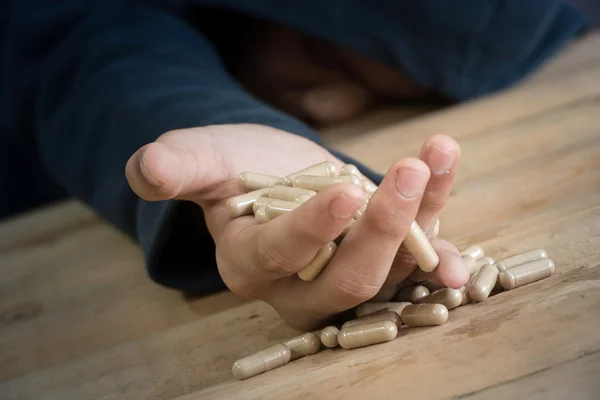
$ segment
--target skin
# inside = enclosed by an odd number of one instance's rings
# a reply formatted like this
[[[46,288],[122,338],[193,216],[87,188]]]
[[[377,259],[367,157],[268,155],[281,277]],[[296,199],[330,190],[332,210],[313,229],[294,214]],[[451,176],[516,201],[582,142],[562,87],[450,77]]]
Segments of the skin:
[[[323,272],[314,281],[304,282],[296,276],[312,259],[320,249],[339,235],[363,203],[365,195],[362,189],[349,183],[336,184],[321,192],[295,210],[263,224],[258,224],[252,215],[233,219],[226,212],[225,203],[228,198],[241,193],[236,182],[237,174],[246,171],[282,176],[326,160],[342,163],[322,147],[301,137],[262,125],[218,125],[167,132],[132,155],[126,166],[126,176],[131,187],[143,200],[154,201],[173,199],[190,201],[201,207],[208,228],[215,242],[218,267],[221,276],[230,290],[243,298],[263,300],[272,306],[291,327],[307,331],[322,327],[337,315],[378,295],[391,297],[398,286],[410,280],[434,279],[452,288],[458,288],[468,281],[468,272],[455,246],[439,238],[432,238],[432,244],[440,258],[440,265],[433,274],[420,273],[412,257],[401,245],[413,219],[429,233],[450,194],[457,165],[460,159],[460,146],[446,135],[433,135],[424,142],[418,158],[404,158],[391,165],[364,215],[354,225]],[[327,44],[319,43],[320,51],[337,52],[332,59],[306,57],[305,46],[297,46],[298,42],[308,39],[285,30],[256,43],[258,35],[250,41],[258,50],[287,62],[276,63],[268,72],[271,80],[257,95],[298,117],[321,121],[338,121],[361,113],[381,99],[421,96],[425,92],[405,78],[401,71],[394,71]],[[251,91],[255,82],[266,81],[261,68],[249,63],[243,80]],[[343,100],[332,101],[333,96],[313,96],[342,88],[355,88],[344,92]],[[255,55],[256,62],[264,66],[264,60]],[[283,46],[279,38],[284,38],[290,46]],[[317,107],[320,100],[329,106]]]

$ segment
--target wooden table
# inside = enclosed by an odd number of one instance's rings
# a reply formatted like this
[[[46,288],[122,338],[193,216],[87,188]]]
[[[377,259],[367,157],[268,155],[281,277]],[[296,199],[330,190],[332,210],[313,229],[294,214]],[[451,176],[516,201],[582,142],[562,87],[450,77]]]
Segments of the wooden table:
[[[233,379],[230,366],[236,359],[296,335],[265,303],[243,301],[226,292],[199,299],[185,299],[180,293],[159,287],[147,278],[138,247],[77,202],[59,204],[0,224],[0,398],[58,400],[107,399],[333,399],[464,398],[471,399],[600,398],[600,275],[600,253],[600,35],[594,35],[574,45],[544,69],[516,87],[484,99],[379,127],[370,122],[353,130],[333,129],[323,133],[327,141],[382,172],[399,157],[416,154],[425,136],[442,131],[457,138],[464,152],[455,191],[441,218],[441,234],[460,247],[477,242],[497,258],[533,248],[545,248],[557,264],[557,274],[549,279],[453,310],[447,324],[439,327],[406,329],[391,343],[347,351],[338,348],[292,362],[284,367],[242,382]]]

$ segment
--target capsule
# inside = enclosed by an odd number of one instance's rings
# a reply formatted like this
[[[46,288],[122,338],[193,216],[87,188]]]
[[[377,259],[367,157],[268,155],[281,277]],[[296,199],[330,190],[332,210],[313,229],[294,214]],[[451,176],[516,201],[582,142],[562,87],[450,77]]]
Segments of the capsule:
[[[433,229],[431,236],[434,238],[435,238],[439,235],[440,227],[440,222],[439,218],[435,220],[437,221],[436,222]]]
[[[345,349],[350,349],[367,346],[390,341],[394,339],[397,335],[398,331],[397,325],[388,320],[344,328],[338,332],[338,342],[341,347]]]
[[[358,219],[363,215],[366,210],[367,206],[367,204],[365,203],[358,209],[353,217],[354,219]]]
[[[368,315],[355,319],[345,322],[342,326],[342,330],[345,328],[360,325],[366,325],[366,324],[384,321],[388,321],[393,322],[399,329],[402,324],[400,316],[397,312],[388,309],[384,309]]]
[[[555,272],[555,263],[550,259],[544,258],[523,264],[501,271],[498,276],[498,279],[502,287],[506,290],[511,290],[549,277]]]
[[[299,278],[305,281],[311,281],[315,279],[322,271],[333,257],[337,249],[335,242],[331,242],[319,250],[311,262],[303,269],[297,273]]]
[[[340,169],[337,164],[330,161],[326,161],[308,167],[288,175],[285,178],[286,182],[291,185],[295,178],[302,175],[316,176],[327,177],[335,177],[339,176],[339,171]]]
[[[257,209],[254,214],[255,216],[255,220],[259,223],[265,223],[269,221],[270,219],[268,215],[266,213],[266,206],[262,206],[258,208]]]
[[[339,331],[337,327],[333,326],[327,326],[321,331],[320,336],[321,343],[328,348],[333,348],[339,346],[338,339],[338,335]]]
[[[325,190],[329,186],[339,183],[347,182],[355,184],[360,186],[360,179],[353,175],[347,175],[336,177],[328,177],[312,176],[303,175],[296,177],[292,183],[292,187],[306,189],[318,192]]]
[[[404,302],[417,303],[421,299],[426,296],[430,294],[430,292],[425,286],[417,285],[415,286],[408,287],[399,291],[393,298],[394,301],[399,302]]]
[[[419,303],[425,304],[429,303],[434,304],[442,304],[449,310],[457,307],[461,305],[463,298],[461,291],[457,289],[449,288],[443,288],[420,299]]]
[[[473,274],[477,272],[479,270],[476,270],[477,260],[469,255],[462,255],[462,258],[469,272],[469,274]]]
[[[372,195],[378,188],[378,186],[373,182],[369,179],[365,177],[364,176],[361,180],[360,178],[360,184],[364,191]]]
[[[320,337],[314,333],[310,332],[302,335],[289,340],[283,343],[290,349],[291,353],[290,360],[295,360],[302,357],[309,355],[316,354],[320,349],[321,344]]]
[[[262,174],[251,172],[242,172],[238,177],[238,183],[244,190],[248,191],[252,191],[276,185],[285,185],[286,183],[285,179],[280,177],[269,175]]]
[[[498,276],[498,271],[494,265],[487,264],[482,267],[469,287],[469,296],[473,301],[480,302],[488,298],[496,284]]]
[[[466,255],[470,256],[476,260],[477,260],[484,257],[485,255],[484,249],[481,246],[477,245],[472,245],[460,252],[461,257],[462,256]]]
[[[460,306],[462,306],[467,304],[470,302],[470,298],[468,290],[468,288],[465,284],[465,286],[463,286],[458,289],[461,293],[462,297],[462,300]]]
[[[447,320],[449,315],[448,310],[443,304],[414,304],[404,308],[402,312],[401,319],[404,324],[414,327],[425,326],[435,326],[444,324]]]
[[[404,239],[403,244],[407,250],[411,253],[420,269],[425,272],[431,272],[435,270],[439,263],[439,258],[425,234],[416,222],[417,221],[413,221],[409,231]]]
[[[275,199],[287,201],[293,201],[301,195],[308,195],[311,197],[317,194],[315,191],[305,189],[297,187],[293,187],[281,185],[277,185],[269,187],[269,197]]]
[[[302,204],[311,199],[312,197],[311,195],[305,194],[301,194],[292,200],[296,203]]]
[[[498,260],[496,264],[497,269],[500,271],[533,261],[548,258],[546,251],[542,249],[536,249],[522,253]]]
[[[255,214],[259,208],[265,208],[268,203],[273,200],[273,199],[266,197],[262,197],[258,199],[257,199],[252,206],[252,209]]]
[[[495,261],[496,262],[494,258],[490,256],[486,256],[477,260],[474,269],[478,272],[483,266],[488,265],[495,265]]]
[[[240,380],[246,379],[259,374],[269,371],[287,364],[291,358],[291,350],[286,346],[282,344],[278,344],[276,345],[236,361],[233,365],[232,372],[235,377]]]
[[[290,212],[299,207],[302,204],[276,199],[272,199],[272,201],[267,204],[265,208],[266,215],[271,219],[273,219],[285,213]]]
[[[345,166],[344,164],[340,170],[340,175],[353,175],[363,179],[363,175],[355,165],[350,164],[346,164]]]
[[[419,283],[422,286],[426,287],[429,291],[431,293],[432,293],[438,290],[445,288],[446,286],[439,282],[432,280],[426,280]]]
[[[358,318],[367,315],[372,314],[381,310],[388,309],[397,313],[400,315],[404,307],[413,303],[409,302],[370,302],[359,305],[356,309],[356,317]]]
[[[252,209],[254,202],[258,199],[262,197],[267,197],[269,189],[267,188],[263,188],[243,194],[229,198],[226,203],[226,208],[230,216],[234,218],[250,214],[254,211]]]

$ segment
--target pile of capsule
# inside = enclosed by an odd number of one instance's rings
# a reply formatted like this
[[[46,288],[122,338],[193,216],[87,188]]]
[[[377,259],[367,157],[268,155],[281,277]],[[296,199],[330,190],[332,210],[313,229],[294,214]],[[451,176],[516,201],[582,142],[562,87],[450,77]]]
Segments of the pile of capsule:
[[[233,365],[232,372],[237,379],[246,379],[284,365],[299,358],[318,353],[323,347],[330,348],[340,347],[347,350],[393,341],[401,328],[435,326],[443,325],[449,319],[449,311],[472,302],[481,302],[496,293],[517,288],[550,277],[556,269],[554,263],[543,249],[532,250],[495,261],[493,257],[485,256],[484,251],[480,246],[474,245],[460,252],[470,272],[470,278],[464,286],[458,289],[443,287],[439,283],[431,281],[420,282],[400,289],[389,302],[366,302],[356,307],[356,319],[349,320],[340,326],[328,326],[319,331],[310,332],[236,361]]]
[[[340,168],[333,162],[327,161],[313,165],[284,177],[280,177],[250,172],[243,172],[238,177],[238,184],[246,193],[227,199],[226,208],[230,216],[235,218],[254,214],[256,220],[260,223],[265,223],[285,213],[293,211],[319,192],[336,183],[349,182],[359,186],[365,191],[365,202],[352,218],[345,229],[336,240],[329,243],[318,252],[310,263],[297,274],[302,280],[309,281],[314,280],[322,271],[333,257],[339,244],[355,222],[362,216],[366,209],[370,198],[377,189],[377,185],[361,173],[356,166],[349,164],[344,165]],[[426,272],[432,272],[439,263],[439,258],[430,243],[427,237],[414,220],[403,242],[404,247],[413,255],[420,269]]]

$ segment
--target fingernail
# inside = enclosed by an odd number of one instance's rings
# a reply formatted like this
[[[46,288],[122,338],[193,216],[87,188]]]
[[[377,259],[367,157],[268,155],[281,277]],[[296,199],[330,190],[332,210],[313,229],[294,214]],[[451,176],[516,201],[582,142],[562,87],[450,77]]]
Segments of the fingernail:
[[[433,174],[439,175],[443,174],[447,174],[453,166],[456,158],[456,154],[454,153],[432,145],[429,149],[427,157],[427,162]]]
[[[148,166],[146,158],[146,151],[144,150],[141,156],[140,161],[140,171],[142,175],[150,185],[151,185],[155,188],[159,188],[163,187],[166,183],[157,179],[153,172]]]
[[[397,171],[396,184],[397,190],[399,191],[400,195],[406,199],[411,199],[420,195],[424,190],[426,183],[426,176],[423,172],[410,168],[405,168]]]
[[[335,198],[331,201],[329,208],[330,213],[336,218],[345,219],[350,217],[355,214],[360,204],[360,200],[349,196],[343,193],[341,193]]]

